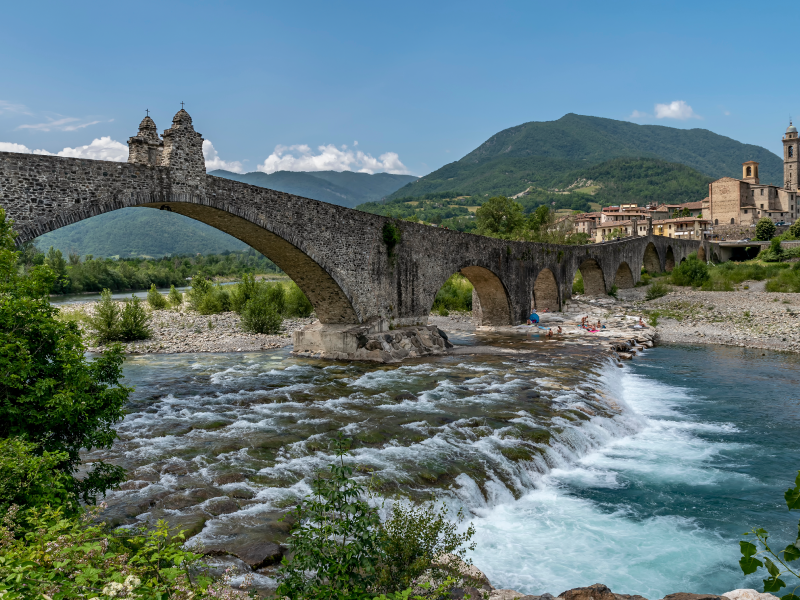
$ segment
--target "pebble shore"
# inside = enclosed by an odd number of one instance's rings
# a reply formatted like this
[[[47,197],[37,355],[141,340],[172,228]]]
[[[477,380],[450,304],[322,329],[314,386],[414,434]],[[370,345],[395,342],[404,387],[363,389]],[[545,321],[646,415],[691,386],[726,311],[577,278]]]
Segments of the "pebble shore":
[[[313,322],[316,318],[284,319],[281,333],[273,335],[247,333],[241,328],[239,315],[233,311],[212,315],[202,315],[187,308],[179,310],[153,310],[151,324],[153,334],[150,339],[122,344],[124,352],[131,354],[165,353],[230,352],[247,352],[279,348],[292,345],[292,332]],[[88,302],[65,306],[60,309],[65,316],[82,316],[75,313],[91,316],[97,303]],[[99,352],[105,350],[108,346],[93,343],[91,334],[86,337],[90,344],[87,350],[91,352]],[[87,328],[84,319],[77,319],[83,329]]]

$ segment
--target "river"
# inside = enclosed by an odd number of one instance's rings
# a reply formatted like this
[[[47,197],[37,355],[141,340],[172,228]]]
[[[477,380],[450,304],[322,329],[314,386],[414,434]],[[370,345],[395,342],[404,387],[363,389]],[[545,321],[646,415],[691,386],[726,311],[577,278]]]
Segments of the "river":
[[[715,346],[665,346],[651,349],[620,370],[588,344],[546,344],[532,337],[452,336],[456,344],[490,344],[524,348],[531,353],[517,357],[483,355],[447,357],[392,366],[324,362],[290,357],[286,349],[246,354],[147,355],[128,358],[124,369],[128,384],[136,387],[114,448],[89,455],[123,465],[131,475],[123,490],[110,493],[106,515],[115,524],[164,517],[185,527],[209,548],[245,547],[286,527],[276,519],[309,489],[309,479],[329,462],[328,439],[340,430],[356,441],[351,461],[361,476],[372,481],[381,496],[431,497],[464,508],[477,530],[473,561],[496,586],[536,595],[601,582],[616,592],[655,598],[677,591],[720,593],[740,587],[760,587],[758,577],[743,578],[737,564],[740,533],[763,525],[783,543],[793,542],[796,524],[781,498],[800,467],[800,394],[797,390],[798,356]]]

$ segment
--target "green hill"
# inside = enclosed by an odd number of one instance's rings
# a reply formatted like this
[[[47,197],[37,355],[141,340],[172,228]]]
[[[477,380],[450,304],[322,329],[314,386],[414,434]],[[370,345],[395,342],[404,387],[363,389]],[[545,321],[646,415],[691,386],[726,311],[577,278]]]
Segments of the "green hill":
[[[36,246],[46,251],[51,245],[66,254],[72,251],[82,255],[133,257],[138,256],[158,257],[175,254],[211,254],[247,249],[244,243],[210,226],[175,213],[144,208],[128,208],[101,215],[57,230],[35,239]],[[417,177],[383,173],[373,174],[346,172],[289,172],[237,174],[225,171],[214,171],[210,174],[344,206],[352,207],[360,203],[379,200]]]
[[[469,195],[515,195],[531,186],[547,189],[559,187],[568,174],[617,158],[652,158],[685,165],[715,179],[724,176],[741,177],[741,163],[750,160],[760,161],[761,182],[782,185],[783,169],[781,158],[764,148],[739,142],[703,129],[678,129],[664,126],[644,125],[596,117],[568,114],[556,121],[527,123],[501,131],[458,161],[447,165],[394,192],[389,198],[418,197],[428,194],[452,191]]]
[[[239,174],[217,169],[208,174],[263,187],[352,208],[361,203],[380,200],[404,185],[414,181],[418,178],[410,175],[399,175],[384,173],[370,174],[347,171],[298,172],[280,171],[269,174],[258,172]]]

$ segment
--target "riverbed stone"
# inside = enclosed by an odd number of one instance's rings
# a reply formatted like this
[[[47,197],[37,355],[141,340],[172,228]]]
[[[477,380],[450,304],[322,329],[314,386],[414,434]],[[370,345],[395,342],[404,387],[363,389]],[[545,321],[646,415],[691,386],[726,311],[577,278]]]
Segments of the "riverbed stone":
[[[725,596],[721,596],[710,594],[701,594],[681,592],[670,594],[665,596],[662,600],[726,600]]]
[[[572,589],[562,592],[559,596],[565,600],[617,600],[615,594],[604,584],[597,583],[590,586]]]
[[[736,589],[721,595],[732,600],[779,600],[778,596],[768,593],[761,593],[754,589]]]

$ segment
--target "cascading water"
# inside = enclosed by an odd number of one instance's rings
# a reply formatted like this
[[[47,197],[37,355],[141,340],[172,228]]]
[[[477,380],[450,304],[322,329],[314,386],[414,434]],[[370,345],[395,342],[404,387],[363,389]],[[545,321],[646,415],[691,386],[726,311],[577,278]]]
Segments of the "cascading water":
[[[123,465],[131,474],[123,489],[109,494],[107,517],[117,524],[162,517],[182,526],[210,548],[233,549],[286,534],[279,516],[309,490],[309,478],[329,463],[328,440],[339,431],[356,441],[351,460],[360,475],[373,481],[381,495],[439,499],[465,508],[477,528],[477,548],[472,558],[496,585],[538,595],[602,581],[619,593],[637,593],[653,598],[675,591],[723,592],[745,584],[736,564],[737,535],[756,524],[787,530],[789,522],[780,511],[781,488],[800,466],[771,460],[760,435],[740,410],[748,402],[744,384],[723,395],[706,387],[708,355],[716,356],[715,372],[736,371],[741,356],[717,352],[675,348],[656,348],[621,371],[588,344],[553,345],[532,343],[526,356],[457,356],[388,367],[292,359],[285,351],[238,355],[169,355],[134,357],[125,364],[129,383],[137,387],[115,448],[89,455]],[[793,364],[787,361],[770,376],[770,385],[790,389],[791,381],[783,380]],[[800,422],[796,405],[775,408],[784,412],[783,427]],[[482,342],[522,345],[532,340],[496,338]],[[758,497],[757,510],[735,496]],[[763,520],[748,522],[754,511]]]

